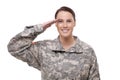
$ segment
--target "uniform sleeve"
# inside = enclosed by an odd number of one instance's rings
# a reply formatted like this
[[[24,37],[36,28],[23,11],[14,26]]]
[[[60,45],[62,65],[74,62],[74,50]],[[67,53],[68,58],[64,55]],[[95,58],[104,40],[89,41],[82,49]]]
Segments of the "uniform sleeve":
[[[33,44],[32,45],[32,41],[36,38],[38,34],[42,33],[44,31],[42,27],[40,26],[42,25],[35,25],[33,26],[26,26],[23,32],[22,32],[18,34],[10,40],[10,41],[7,47],[8,47],[8,50],[11,54],[12,55],[17,58],[23,61],[28,63],[29,65],[34,67],[40,70],[40,65],[41,67],[40,63],[40,60],[37,59],[41,59],[40,56],[41,58],[41,53],[39,51],[40,47],[37,43]]]
[[[94,51],[92,49],[92,54],[93,54],[92,58],[92,62],[90,70],[89,80],[100,80],[99,67],[97,62],[97,58]]]

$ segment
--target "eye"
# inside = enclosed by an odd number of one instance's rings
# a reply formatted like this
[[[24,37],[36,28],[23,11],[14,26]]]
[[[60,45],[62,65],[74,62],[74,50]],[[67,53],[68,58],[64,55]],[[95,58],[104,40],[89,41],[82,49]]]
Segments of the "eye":
[[[67,22],[72,22],[72,20],[67,20]]]
[[[62,23],[63,21],[62,20],[58,20],[58,23]]]

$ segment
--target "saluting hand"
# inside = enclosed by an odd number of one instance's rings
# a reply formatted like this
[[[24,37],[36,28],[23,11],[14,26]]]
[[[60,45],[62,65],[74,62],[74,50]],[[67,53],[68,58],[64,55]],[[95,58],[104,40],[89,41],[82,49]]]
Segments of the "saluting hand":
[[[57,22],[58,20],[59,19],[54,19],[56,20],[49,21],[42,24],[44,30],[51,26],[53,24]]]

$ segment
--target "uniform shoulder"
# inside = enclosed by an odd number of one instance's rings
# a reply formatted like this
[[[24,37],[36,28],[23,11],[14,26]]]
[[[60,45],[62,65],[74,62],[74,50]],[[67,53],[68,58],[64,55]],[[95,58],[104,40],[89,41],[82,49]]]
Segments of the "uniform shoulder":
[[[84,53],[88,55],[88,56],[92,56],[92,57],[96,58],[96,55],[94,50],[92,46],[87,43],[83,41],[80,41],[80,43],[83,49]]]
[[[80,40],[80,46],[81,44],[82,48],[87,49],[93,49],[91,45],[85,42]]]

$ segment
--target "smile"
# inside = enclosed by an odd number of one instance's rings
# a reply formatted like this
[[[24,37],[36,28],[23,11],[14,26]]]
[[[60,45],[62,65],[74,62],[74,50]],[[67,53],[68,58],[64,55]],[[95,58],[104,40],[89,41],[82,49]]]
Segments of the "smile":
[[[70,30],[68,29],[62,29],[63,34],[64,33],[66,33]]]

